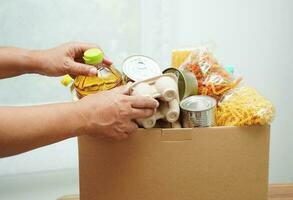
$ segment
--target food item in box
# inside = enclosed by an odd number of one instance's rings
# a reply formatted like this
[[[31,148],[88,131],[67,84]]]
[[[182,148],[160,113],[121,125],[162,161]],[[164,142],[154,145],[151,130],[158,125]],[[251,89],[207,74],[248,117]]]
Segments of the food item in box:
[[[83,58],[85,63],[91,65],[95,66],[98,70],[97,76],[77,76],[74,81],[73,85],[71,86],[71,90],[75,90],[77,98],[79,99],[87,95],[97,93],[97,92],[111,89],[120,85],[122,85],[122,77],[119,71],[114,67],[112,63],[104,59],[104,55],[102,51],[96,48],[92,48],[84,52]],[[69,75],[66,75],[61,82],[63,85],[67,86],[70,82]]]
[[[172,55],[171,66],[175,68],[178,68],[186,59],[191,52],[193,50],[187,49],[180,49],[178,50],[174,50],[172,51]]]
[[[122,66],[123,78],[124,81],[127,82],[132,81],[130,82],[146,80],[147,79],[158,76],[162,74],[161,71],[160,66],[157,62],[150,58],[146,56],[140,55],[135,55],[129,57],[125,59]]]
[[[122,85],[122,79],[120,74],[117,70],[112,67],[108,67],[110,68],[102,68],[98,69],[98,75],[96,76],[79,76],[75,79],[74,86],[78,97],[81,98],[87,95],[96,93],[99,91],[109,90],[115,87]]]
[[[180,114],[179,101],[178,89],[176,76],[173,74],[165,74],[149,79],[133,83],[130,88],[130,95],[137,96],[147,96],[157,98],[159,102],[159,106],[154,114],[148,118],[144,119],[136,119],[137,123],[145,128],[153,128],[156,124],[156,120],[163,119],[168,122],[176,124]]]
[[[223,99],[219,102],[216,115],[216,121],[218,126],[235,126],[256,125],[261,125],[270,124],[274,116],[275,111],[272,103],[259,94],[254,88],[246,86],[236,88],[236,89],[226,94]]]
[[[220,100],[225,93],[230,90],[236,87],[242,79],[243,78],[239,78],[235,80],[224,78],[223,76],[216,73],[212,73],[207,76],[202,85],[201,91],[200,94],[209,96],[213,97],[218,100]]]
[[[170,73],[176,75],[176,76],[178,80],[179,99],[180,100],[192,95],[196,95],[198,90],[197,87],[198,87],[197,80],[193,74],[193,73],[187,70],[184,70],[184,71],[174,68],[168,68],[164,70],[163,73],[164,74]]]
[[[207,96],[195,95],[196,96],[191,96],[186,98],[182,100],[180,104],[181,112],[181,118],[182,124],[184,128],[203,127],[207,127],[214,126],[215,124],[215,117],[216,105],[217,103],[215,99],[211,97]]]
[[[210,51],[206,48],[199,48],[192,51],[186,59],[179,69],[184,70],[188,70],[194,73],[198,83],[198,95],[205,95],[210,96],[216,99],[216,100],[220,100],[223,95],[228,91],[234,88],[238,85],[242,78],[233,79],[235,78],[224,69],[218,62]]]

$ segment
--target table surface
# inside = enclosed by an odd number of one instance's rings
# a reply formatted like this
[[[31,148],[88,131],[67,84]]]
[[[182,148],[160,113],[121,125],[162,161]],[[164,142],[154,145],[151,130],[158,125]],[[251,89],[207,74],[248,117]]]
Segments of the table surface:
[[[271,184],[269,188],[269,200],[293,200],[293,184]]]
[[[269,187],[269,196],[268,200],[293,200],[293,184],[271,184]],[[67,196],[60,197],[58,200],[79,200],[79,195],[65,195]]]

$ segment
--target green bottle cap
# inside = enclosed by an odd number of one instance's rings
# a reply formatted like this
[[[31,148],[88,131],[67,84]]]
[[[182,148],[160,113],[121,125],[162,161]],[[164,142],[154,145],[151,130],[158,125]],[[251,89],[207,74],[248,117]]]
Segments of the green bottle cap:
[[[102,63],[103,59],[104,59],[104,55],[102,51],[100,49],[96,48],[92,48],[87,50],[84,52],[84,54],[83,58],[86,64],[88,64],[92,65]]]
[[[228,73],[233,75],[234,73],[234,68],[231,66],[226,66],[225,69]]]

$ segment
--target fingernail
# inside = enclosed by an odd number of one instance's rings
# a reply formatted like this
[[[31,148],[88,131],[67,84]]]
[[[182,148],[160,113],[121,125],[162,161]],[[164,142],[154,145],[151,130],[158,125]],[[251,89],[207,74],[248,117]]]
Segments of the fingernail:
[[[155,99],[156,103],[156,108],[160,107],[159,106],[159,102],[156,100]]]
[[[93,68],[90,68],[89,73],[89,75],[96,75],[97,73],[97,69],[95,67],[91,67]]]

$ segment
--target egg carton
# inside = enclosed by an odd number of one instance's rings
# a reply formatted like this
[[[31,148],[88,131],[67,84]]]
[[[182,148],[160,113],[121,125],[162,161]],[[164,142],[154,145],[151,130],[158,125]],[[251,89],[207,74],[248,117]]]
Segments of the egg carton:
[[[157,76],[152,78],[137,82],[133,83],[130,87],[130,95],[135,96],[147,96],[152,97],[158,100],[160,106],[156,110],[154,114],[150,117],[142,119],[136,119],[136,122],[141,126],[145,128],[151,128],[155,127],[157,120],[161,119],[167,122],[172,123],[171,127],[178,127],[178,121],[180,113],[179,102],[178,81],[177,77],[173,74],[162,74],[164,75]]]

